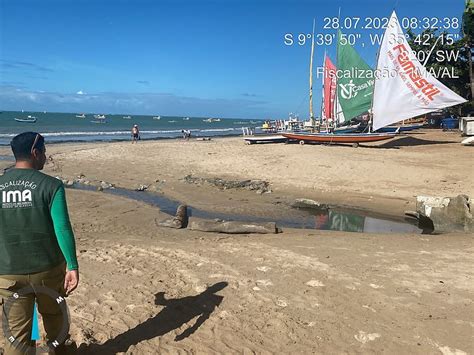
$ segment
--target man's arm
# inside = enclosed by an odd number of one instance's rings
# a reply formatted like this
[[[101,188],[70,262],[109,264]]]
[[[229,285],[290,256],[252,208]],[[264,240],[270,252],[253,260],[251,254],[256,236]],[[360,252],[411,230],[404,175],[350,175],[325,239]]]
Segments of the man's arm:
[[[53,199],[51,206],[51,215],[57,240],[61,250],[67,263],[67,271],[64,288],[68,294],[76,288],[79,280],[78,269],[78,264],[76,254],[75,240],[68,213],[65,195],[65,191],[62,185],[57,191]]]

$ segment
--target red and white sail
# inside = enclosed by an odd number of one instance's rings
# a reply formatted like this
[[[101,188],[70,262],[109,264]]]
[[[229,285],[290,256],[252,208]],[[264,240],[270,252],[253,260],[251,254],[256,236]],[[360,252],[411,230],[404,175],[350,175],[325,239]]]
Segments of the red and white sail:
[[[335,114],[335,110],[336,84],[336,66],[332,62],[328,56],[325,56],[324,65],[324,71],[323,85],[324,89],[323,93],[324,101],[322,116],[323,119],[330,121],[334,119]]]
[[[426,70],[413,53],[405,37],[395,13],[393,12],[385,32],[381,46],[378,59],[374,93],[373,102],[373,130],[413,117],[466,102],[466,100],[445,86]]]

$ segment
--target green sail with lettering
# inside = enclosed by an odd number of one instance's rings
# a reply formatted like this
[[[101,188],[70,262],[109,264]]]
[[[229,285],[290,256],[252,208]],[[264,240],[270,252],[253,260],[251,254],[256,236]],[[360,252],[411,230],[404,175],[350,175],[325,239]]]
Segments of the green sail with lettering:
[[[341,31],[338,31],[338,38],[337,67],[339,72],[337,80],[337,86],[338,100],[343,112],[345,121],[347,121],[369,110],[372,103],[373,90],[375,81],[373,69],[369,67],[356,51],[348,42],[346,37],[342,35]]]
[[[355,232],[364,232],[364,227],[365,217],[361,216],[331,211],[330,209],[328,217],[328,223],[330,231],[331,230],[346,231]]]

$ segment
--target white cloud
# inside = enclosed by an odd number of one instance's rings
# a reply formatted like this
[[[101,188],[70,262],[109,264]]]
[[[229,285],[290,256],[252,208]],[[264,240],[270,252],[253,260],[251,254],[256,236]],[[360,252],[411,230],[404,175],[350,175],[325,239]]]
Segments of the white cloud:
[[[217,98],[213,99],[180,96],[169,93],[128,93],[106,92],[87,94],[81,90],[75,93],[42,92],[24,89],[20,91],[14,86],[0,86],[0,101],[4,110],[18,110],[23,108],[32,111],[38,111],[47,110],[53,112],[88,112],[121,113],[125,112],[154,115],[158,113],[168,115],[181,115],[209,117],[213,116],[229,117],[256,118],[276,115],[267,102],[248,98],[226,99]]]

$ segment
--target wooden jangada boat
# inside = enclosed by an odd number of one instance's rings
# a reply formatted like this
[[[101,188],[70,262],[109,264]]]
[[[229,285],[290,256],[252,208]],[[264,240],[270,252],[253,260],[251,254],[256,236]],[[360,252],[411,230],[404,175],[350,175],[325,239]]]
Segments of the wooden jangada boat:
[[[338,91],[336,97],[342,107],[342,112],[346,118],[355,116],[365,111],[370,111],[369,129],[376,131],[400,121],[465,102],[466,100],[449,89],[428,72],[413,54],[397,18],[393,11],[386,29],[380,49],[377,64],[378,73],[396,73],[396,75],[383,75],[375,76],[375,80],[368,81],[357,77],[344,79],[337,85]],[[358,133],[352,134],[282,133],[289,139],[299,140],[301,144],[308,142],[331,143],[351,143],[355,146],[362,142],[373,142],[392,138],[399,132],[400,128],[392,133]],[[371,70],[350,45],[341,45],[341,36],[339,32],[338,57],[339,69],[360,68]]]

